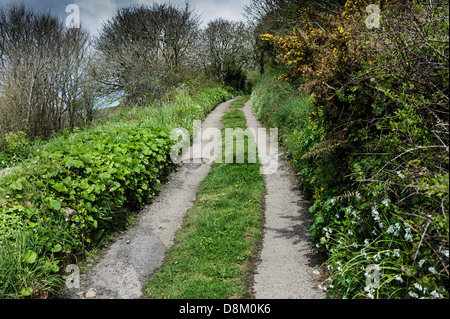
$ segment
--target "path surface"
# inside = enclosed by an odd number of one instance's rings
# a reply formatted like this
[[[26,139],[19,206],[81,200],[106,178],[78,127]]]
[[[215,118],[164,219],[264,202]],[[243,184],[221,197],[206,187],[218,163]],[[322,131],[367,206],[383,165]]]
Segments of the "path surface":
[[[157,269],[162,266],[166,250],[172,246],[177,230],[181,227],[185,213],[194,203],[199,184],[206,176],[211,166],[211,162],[196,163],[196,161],[183,161],[178,170],[169,175],[168,182],[158,196],[154,197],[152,203],[139,214],[139,219],[136,225],[121,235],[118,240],[114,242],[90,271],[82,276],[79,289],[68,289],[59,297],[71,299],[82,298],[103,299],[108,298],[121,299],[142,298],[146,282]],[[231,100],[219,105],[210,113],[202,124],[202,132],[208,128],[222,128],[221,118],[230,106]],[[193,148],[197,147],[200,140],[196,137]],[[219,149],[221,140],[217,140],[218,144]],[[210,139],[202,142],[209,143]]]
[[[295,182],[293,173],[289,166],[282,159],[277,158],[277,154],[270,156],[269,147],[269,138],[266,138],[266,152],[258,147],[258,155],[262,164],[268,163],[269,158],[273,161],[278,159],[278,166],[276,170],[271,168],[265,175],[266,188],[265,207],[265,220],[264,231],[260,261],[256,268],[254,279],[253,293],[256,299],[318,299],[325,298],[325,294],[318,288],[319,280],[314,278],[313,272],[320,264],[318,257],[311,250],[310,221],[307,215],[307,206]],[[254,129],[257,136],[257,128],[262,128],[251,108],[251,103],[247,102],[243,109],[247,122],[247,127]]]

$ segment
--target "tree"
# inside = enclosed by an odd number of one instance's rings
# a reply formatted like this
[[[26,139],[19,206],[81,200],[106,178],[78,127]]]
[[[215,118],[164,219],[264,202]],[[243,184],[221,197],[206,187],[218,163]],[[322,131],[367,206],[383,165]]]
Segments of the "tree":
[[[231,85],[235,82],[242,86],[242,77],[244,77],[243,81],[245,82],[245,77],[244,73],[247,56],[250,49],[250,44],[248,34],[248,30],[243,22],[239,22],[231,21],[220,18],[209,22],[203,34],[205,43],[204,47],[207,58],[207,71],[212,78],[216,78],[226,85]],[[241,80],[237,79],[236,77],[241,78]]]
[[[56,131],[61,131],[67,123],[73,128],[77,120],[81,121],[88,108],[93,108],[93,100],[86,99],[85,93],[86,77],[84,70],[84,63],[88,46],[89,34],[82,28],[67,29],[59,20],[48,13],[40,14],[36,13],[22,5],[14,6],[0,9],[0,112],[0,134],[10,131],[22,130],[32,137],[37,136],[47,136]]]
[[[177,85],[183,78],[195,38],[198,34],[198,17],[192,9],[190,4],[186,3],[184,8],[179,8],[167,3],[127,7],[118,9],[114,17],[104,25],[98,38],[95,46],[98,52],[98,61],[93,71],[105,93],[123,92],[127,102],[145,104],[148,99],[160,98],[165,95],[169,88]]]

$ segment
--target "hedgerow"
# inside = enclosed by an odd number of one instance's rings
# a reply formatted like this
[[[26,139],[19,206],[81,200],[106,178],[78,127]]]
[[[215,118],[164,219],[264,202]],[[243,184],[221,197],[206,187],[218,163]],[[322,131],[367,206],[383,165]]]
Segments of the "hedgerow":
[[[292,81],[302,78],[303,84],[294,84],[314,98],[314,109],[309,115],[310,125],[292,131],[291,140],[298,136],[298,145],[305,145],[305,133],[312,128],[314,138],[309,147],[298,147],[293,153],[293,161],[301,174],[300,182],[314,201],[310,210],[314,215],[311,231],[314,246],[326,255],[329,274],[328,296],[352,298],[448,298],[449,281],[448,200],[448,3],[415,1],[377,1],[381,15],[380,28],[368,29],[366,23],[368,1],[349,1],[337,13],[315,13],[313,22],[311,11],[304,10],[298,28],[287,36],[266,34],[261,37],[271,42],[278,50],[278,63],[284,66],[282,78]],[[268,94],[267,87],[254,91],[260,94],[254,98],[258,110],[258,99]],[[271,111],[273,116],[280,109],[279,105]],[[380,276],[373,284],[375,274]]]

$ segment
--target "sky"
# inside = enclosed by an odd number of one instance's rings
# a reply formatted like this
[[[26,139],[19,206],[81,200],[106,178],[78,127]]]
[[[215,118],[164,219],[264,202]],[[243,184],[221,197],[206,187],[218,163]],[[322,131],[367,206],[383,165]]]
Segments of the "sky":
[[[185,0],[19,0],[0,0],[0,6],[12,3],[24,3],[39,10],[49,11],[64,21],[75,11],[70,10],[66,12],[67,5],[74,4],[79,7],[81,24],[94,34],[98,32],[104,22],[113,17],[117,8],[124,6],[139,4],[150,5],[155,2],[157,3],[168,2],[176,6],[184,7]],[[209,21],[220,17],[231,20],[244,20],[242,14],[244,6],[249,4],[251,0],[190,0],[193,7],[200,15],[204,26]]]

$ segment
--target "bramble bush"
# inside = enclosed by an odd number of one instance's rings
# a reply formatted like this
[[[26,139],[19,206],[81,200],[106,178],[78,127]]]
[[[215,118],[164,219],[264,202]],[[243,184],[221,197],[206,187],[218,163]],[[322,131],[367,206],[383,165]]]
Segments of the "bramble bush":
[[[170,157],[170,151],[174,141],[170,139],[170,129],[179,126],[190,128],[194,119],[201,119],[218,104],[230,97],[222,89],[205,89],[194,97],[178,92],[183,96],[175,100],[175,104],[160,106],[151,105],[137,113],[131,108],[122,111],[111,121],[54,139],[34,150],[34,154],[18,166],[9,170],[0,180],[0,291],[0,296],[5,298],[32,297],[45,297],[57,292],[62,286],[64,265],[82,260],[87,252],[93,248],[108,234],[115,230],[127,227],[132,213],[144,206],[161,187],[162,181],[175,166]]]
[[[309,212],[315,213],[311,229],[314,246],[327,255],[327,267],[329,271],[328,296],[352,298],[448,298],[449,283],[448,164],[448,3],[436,1],[388,1],[376,2],[381,9],[380,28],[368,29],[365,22],[368,14],[365,10],[369,2],[362,0],[350,1],[336,14],[322,12],[314,14],[314,25],[310,8],[302,12],[302,21],[292,34],[284,36],[262,35],[264,39],[271,41],[279,51],[278,62],[285,67],[283,76],[290,81],[302,78],[306,83],[297,86],[314,97],[314,109],[309,117],[316,133],[313,146],[294,155],[293,160],[302,173],[301,182],[315,200]],[[374,270],[380,274],[379,284],[368,285]]]

